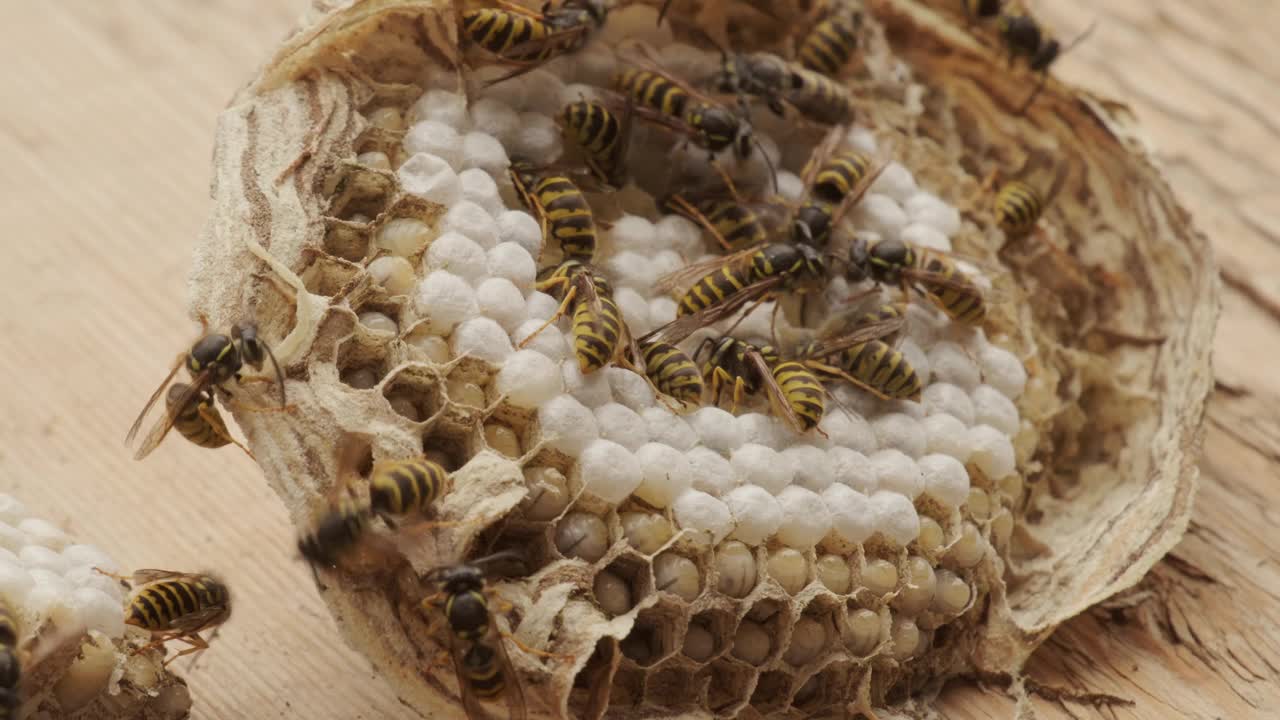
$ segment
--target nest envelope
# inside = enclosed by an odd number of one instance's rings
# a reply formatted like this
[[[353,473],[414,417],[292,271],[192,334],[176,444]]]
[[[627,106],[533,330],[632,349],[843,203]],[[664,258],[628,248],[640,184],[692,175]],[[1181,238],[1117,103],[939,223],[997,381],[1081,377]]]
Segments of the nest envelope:
[[[801,679],[768,672],[739,677],[727,669],[724,682],[744,685],[733,712],[772,713],[746,704],[752,690],[777,681],[777,695],[794,696],[805,678],[823,677],[828,701],[868,713],[961,672],[1017,674],[1029,655],[1060,623],[1133,584],[1180,538],[1190,515],[1204,400],[1211,386],[1209,355],[1219,290],[1208,243],[1194,228],[1119,105],[1051,81],[1025,118],[1013,115],[1034,81],[1025,71],[1004,69],[1002,53],[986,31],[968,27],[958,1],[880,0],[866,7],[887,51],[907,65],[924,94],[875,89],[859,99],[871,125],[896,137],[900,161],[982,230],[965,237],[962,248],[1009,272],[998,283],[1011,300],[991,309],[986,331],[1024,360],[1030,380],[1017,406],[1026,428],[1016,439],[1018,469],[1026,487],[1012,513],[1016,522],[978,571],[985,594],[956,624],[948,639],[908,662],[834,662]],[[252,315],[286,370],[290,412],[266,413],[244,408],[272,404],[270,384],[245,384],[232,411],[260,465],[301,529],[329,497],[360,474],[343,457],[409,457],[433,446],[455,461],[454,489],[440,500],[439,518],[467,522],[406,548],[409,566],[380,573],[326,573],[321,591],[348,642],[365,654],[405,703],[427,716],[458,704],[451,674],[428,670],[439,644],[415,609],[423,594],[416,577],[445,558],[479,555],[487,530],[512,514],[529,493],[521,463],[555,467],[569,474],[573,459],[539,447],[537,421],[530,412],[503,404],[488,388],[495,368],[473,357],[433,363],[357,323],[355,309],[377,306],[399,314],[404,304],[370,282],[363,264],[377,229],[396,217],[435,222],[446,208],[404,192],[395,173],[358,165],[355,154],[380,149],[394,158],[401,138],[366,121],[370,109],[409,106],[422,94],[421,69],[453,58],[454,7],[442,0],[317,0],[271,61],[237,94],[219,120],[214,161],[213,214],[200,241],[191,277],[192,307],[220,328]],[[645,568],[650,560],[616,542],[597,564],[558,558],[546,528],[519,528],[544,561],[532,578],[499,583],[519,619],[518,638],[575,658],[566,664],[513,653],[533,715],[637,717],[661,715],[645,693],[687,698],[666,711],[706,717],[725,705],[697,671],[647,674],[623,657],[619,645],[639,623],[659,627],[699,617],[740,619],[736,604],[689,605],[660,598],[626,615],[611,618],[590,600],[593,574],[604,567]],[[979,184],[991,169],[1020,169],[1045,153],[1069,168],[1040,233],[1003,244]],[[762,591],[747,601],[793,623],[816,598]],[[482,427],[492,418],[515,429],[530,457],[509,458],[489,449]],[[410,421],[389,407],[389,395],[409,397],[426,420]],[[379,385],[361,391],[343,381],[345,374],[374,368]],[[483,403],[458,403],[459,387],[486,390]]]

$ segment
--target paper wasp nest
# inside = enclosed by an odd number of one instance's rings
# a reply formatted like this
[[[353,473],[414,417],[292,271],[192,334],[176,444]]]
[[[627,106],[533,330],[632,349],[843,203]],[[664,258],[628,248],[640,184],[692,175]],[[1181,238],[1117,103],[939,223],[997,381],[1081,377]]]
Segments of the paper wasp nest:
[[[1025,71],[1005,71],[992,37],[966,28],[959,2],[886,0],[868,5],[864,64],[873,82],[859,88],[854,144],[892,143],[896,159],[852,217],[861,229],[978,257],[998,293],[982,332],[956,328],[917,297],[904,349],[926,382],[922,403],[875,401],[841,390],[817,433],[799,436],[764,414],[707,408],[674,415],[631,370],[612,367],[583,376],[555,325],[519,352],[515,346],[554,311],[555,301],[531,288],[543,241],[537,223],[522,212],[505,174],[509,155],[554,162],[563,150],[553,115],[614,70],[613,46],[625,36],[651,42],[672,66],[717,61],[719,55],[655,27],[652,7],[621,7],[587,50],[466,98],[447,64],[456,54],[453,6],[432,0],[316,2],[301,28],[222,114],[215,158],[214,209],[193,269],[194,308],[221,327],[252,314],[287,371],[288,411],[271,413],[271,384],[244,384],[231,407],[268,479],[302,529],[339,492],[362,493],[372,461],[429,454],[453,473],[434,518],[449,524],[395,538],[410,566],[321,571],[324,596],[348,641],[365,654],[406,703],[428,716],[459,705],[452,671],[434,666],[445,631],[431,635],[418,607],[425,570],[502,548],[519,548],[529,560],[529,576],[491,582],[514,607],[497,619],[520,643],[564,657],[546,658],[508,646],[532,714],[569,717],[744,716],[856,711],[895,705],[934,680],[969,670],[1012,674],[1057,624],[1136,581],[1181,535],[1189,514],[1217,293],[1209,251],[1113,104],[1051,84],[1025,120],[1011,115],[1034,82]],[[692,223],[655,214],[652,201],[633,188],[601,201],[596,215],[610,223],[595,262],[613,281],[623,317],[638,335],[671,319],[676,305],[652,290],[653,279],[709,251]],[[1005,244],[979,182],[989,171],[1037,170],[1033,157],[1064,163],[1068,174],[1037,235]],[[781,121],[757,112],[758,132],[781,166],[780,192],[795,198],[804,150]],[[646,158],[634,172],[654,174],[662,158]]]

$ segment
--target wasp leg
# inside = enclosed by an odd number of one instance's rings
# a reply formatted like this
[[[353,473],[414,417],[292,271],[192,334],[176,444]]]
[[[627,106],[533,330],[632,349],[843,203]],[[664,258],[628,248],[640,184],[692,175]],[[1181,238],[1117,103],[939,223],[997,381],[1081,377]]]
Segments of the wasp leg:
[[[208,642],[203,639],[198,633],[179,636],[175,639],[185,642],[192,646],[177,653],[172,657],[165,660],[162,666],[166,667],[173,662],[186,655],[193,654],[198,655],[209,648]]]
[[[577,287],[575,286],[569,289],[560,305],[552,316],[537,329],[518,344],[518,349],[522,349],[530,342],[549,326],[558,320],[566,314],[568,308],[576,296]]]

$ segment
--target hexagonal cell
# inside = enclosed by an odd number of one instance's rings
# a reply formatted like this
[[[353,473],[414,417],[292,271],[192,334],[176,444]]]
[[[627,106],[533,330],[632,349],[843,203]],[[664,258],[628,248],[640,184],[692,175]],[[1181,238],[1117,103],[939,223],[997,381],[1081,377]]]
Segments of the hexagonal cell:
[[[562,517],[557,523],[554,531],[555,547],[558,554],[563,557],[580,559],[588,563],[593,563],[601,559],[608,551],[611,545],[608,527],[604,519],[598,515],[580,510],[573,510]]]
[[[707,678],[707,706],[717,717],[734,717],[748,703],[757,673],[754,668],[728,658],[723,658],[713,662],[710,666],[700,672],[699,676]]]
[[[526,574],[531,574],[556,559],[545,526],[537,526],[516,522],[505,522],[492,526],[484,531],[475,543],[477,547],[491,548],[485,554],[514,551],[524,560]]]
[[[431,240],[436,237],[435,224],[444,211],[444,207],[411,195],[404,195],[375,220],[371,229],[372,245],[379,250],[414,260],[420,256]]]
[[[620,646],[623,654],[641,667],[649,667],[658,663],[675,653],[684,634],[683,610],[675,602],[665,602],[640,611],[632,630],[626,638],[621,641]]]
[[[756,602],[741,621],[735,631],[734,642],[731,652],[734,657],[750,665],[761,666],[770,662],[783,652],[790,640],[792,621],[792,612],[789,605],[776,600],[766,598]]]
[[[357,336],[349,338],[341,344],[338,351],[337,364],[340,380],[345,384],[353,388],[362,390],[374,387],[385,377],[389,369],[387,359],[387,349],[381,345],[373,345],[359,337],[357,332]]]
[[[793,689],[794,680],[790,674],[782,671],[765,671],[760,675],[750,700],[750,704],[758,711],[766,714],[787,706]]]
[[[587,720],[597,720],[603,716],[610,703],[610,696],[621,655],[618,651],[616,639],[603,638],[598,641],[592,654],[583,668],[574,678],[568,702],[571,717]]]
[[[631,546],[644,555],[652,555],[667,543],[674,535],[675,530],[670,520],[663,515],[656,512],[636,509],[619,511],[619,519],[623,529],[624,537]]]
[[[522,444],[518,435],[511,425],[496,421],[485,422],[483,432],[486,446],[492,450],[512,460],[519,459],[522,454]]]
[[[716,550],[715,559],[717,590],[725,595],[735,598],[744,598],[756,587],[760,576],[756,554],[753,548],[737,540],[724,541]]]
[[[647,703],[659,707],[671,709],[691,707],[697,703],[705,689],[708,679],[706,675],[692,673],[686,667],[667,664],[649,672],[646,684],[645,693]]]
[[[686,601],[692,601],[700,595],[703,589],[701,573],[696,562],[691,559],[673,551],[669,550],[658,555],[653,561],[653,568],[656,591],[672,593]]]
[[[327,218],[325,235],[322,246],[324,253],[333,258],[348,261],[352,263],[360,263],[369,255],[371,231],[366,216],[357,214],[350,219]]]
[[[412,422],[421,422],[433,417],[443,405],[440,378],[428,368],[411,366],[400,370],[383,386],[383,394],[394,411]]]
[[[530,493],[521,504],[524,517],[532,521],[542,522],[554,520],[563,514],[572,498],[568,486],[568,482],[563,473],[554,468],[542,466],[531,466],[524,469],[523,474]]]
[[[838,622],[838,611],[843,607],[843,603],[831,596],[821,595],[816,597],[805,607],[793,627],[791,638],[784,656],[786,662],[798,668],[823,658],[839,635]]]
[[[851,663],[840,661],[830,664],[802,681],[790,704],[795,708],[809,715],[817,715],[823,711],[846,703],[853,693],[851,685],[858,673],[857,668]]]
[[[622,588],[625,589],[626,609],[614,614],[623,614],[629,611],[653,592],[652,574],[649,561],[639,554],[625,552],[614,559],[598,576],[607,574],[622,583]],[[615,594],[615,607],[621,607],[620,597]],[[597,600],[601,599],[597,594]]]
[[[430,460],[439,464],[451,473],[457,470],[480,449],[476,430],[447,423],[434,423],[429,425],[423,434],[422,444],[424,455]],[[419,403],[419,412],[430,410],[431,406],[424,391],[416,399]]]
[[[736,623],[735,618],[727,611],[716,609],[709,609],[698,613],[690,621],[689,627],[686,633],[682,651],[684,655],[698,663],[707,662],[721,655],[730,647]]]
[[[327,215],[334,218],[346,220],[359,216],[375,218],[387,209],[398,193],[398,186],[394,175],[387,171],[377,170],[360,165],[353,160],[341,162],[336,171],[334,186]]]
[[[640,705],[644,701],[645,685],[645,671],[633,669],[619,668],[614,676],[608,702],[610,707],[632,707]]]
[[[777,547],[770,552],[767,562],[768,575],[779,584],[789,595],[796,595],[807,585],[810,579],[810,561],[806,554],[793,548],[787,547]]]
[[[343,255],[332,257],[335,253],[312,253],[309,264],[299,274],[304,286],[309,292],[328,297],[333,297],[342,293],[362,272],[362,268],[353,262],[343,259]]]
[[[867,657],[877,649],[885,638],[885,621],[880,612],[860,607],[855,601],[849,600],[846,606],[845,614],[839,625],[841,639],[847,650],[856,657]]]

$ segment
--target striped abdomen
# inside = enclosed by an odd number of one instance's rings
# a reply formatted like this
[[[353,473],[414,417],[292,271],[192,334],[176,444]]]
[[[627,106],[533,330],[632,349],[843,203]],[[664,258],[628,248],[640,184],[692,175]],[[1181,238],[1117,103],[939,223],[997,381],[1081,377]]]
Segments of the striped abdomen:
[[[922,387],[919,377],[903,354],[881,340],[873,340],[852,346],[840,353],[839,364],[850,375],[876,392],[893,399],[919,399]]]
[[[597,292],[602,312],[599,316],[592,312],[591,304],[580,296],[575,299],[571,327],[575,352],[581,373],[585,375],[602,368],[613,360],[618,344],[621,327],[621,314],[610,294],[598,285]]]
[[[562,176],[548,176],[538,181],[534,189],[537,200],[546,214],[548,233],[558,241],[565,259],[574,259],[584,263],[592,262],[597,246],[597,232],[591,208],[581,191],[569,178]]]
[[[542,20],[502,9],[484,8],[464,12],[462,20],[462,32],[473,42],[490,52],[509,59],[524,61],[539,61],[547,59],[558,51],[555,43],[543,43],[551,33],[551,28]],[[529,48],[512,53],[513,48]]]
[[[680,120],[684,120],[689,97],[686,91],[678,85],[662,75],[648,70],[629,68],[615,75],[613,84],[617,90],[632,97],[638,104],[658,111],[670,117]]]
[[[1043,201],[1038,191],[1029,185],[1019,181],[1011,181],[1003,186],[996,196],[994,207],[997,222],[1000,228],[1009,234],[1021,234],[1031,231],[1036,224],[1043,210]]]
[[[615,181],[622,170],[617,166],[621,156],[617,151],[617,145],[621,140],[621,124],[616,115],[600,104],[586,101],[578,101],[565,106],[560,118],[575,142],[582,150],[588,165],[598,179],[607,182]]]
[[[332,565],[337,562],[339,556],[355,545],[363,535],[368,526],[369,512],[349,500],[345,500],[336,508],[330,509],[309,532],[298,541],[299,550],[303,557],[313,563]]]
[[[470,686],[474,695],[479,698],[493,698],[502,693],[505,688],[505,677],[496,652],[491,647],[476,642],[469,647],[462,658],[462,674]]]
[[[817,72],[798,66],[789,66],[790,82],[787,90],[783,92],[783,98],[797,108],[802,115],[816,122],[830,125],[848,122],[853,116],[852,98],[845,88],[830,78]]]
[[[773,375],[787,403],[800,421],[803,432],[816,427],[821,420],[825,411],[825,392],[817,377],[803,363],[795,361],[784,361],[773,366]]]
[[[858,44],[857,32],[861,17],[857,13],[846,8],[834,11],[815,26],[798,50],[798,57],[803,67],[831,76],[837,76],[849,61]]]
[[[923,278],[918,280],[920,286],[933,303],[954,321],[975,325],[979,324],[985,319],[986,305],[983,290],[971,280],[951,261],[926,252],[917,254],[919,268],[945,282],[938,282]]]
[[[866,156],[854,151],[845,151],[837,153],[828,159],[819,170],[815,178],[812,193],[816,197],[833,205],[838,205],[865,176],[870,166],[870,161]]]
[[[757,214],[745,206],[731,200],[723,199],[713,199],[698,203],[697,208],[728,243],[732,250],[738,250],[764,243],[768,239],[769,231]]]
[[[415,459],[382,462],[373,468],[370,483],[370,501],[372,511],[380,514],[401,515],[425,511],[444,490],[448,481],[448,473],[442,466],[425,458]]]
[[[702,277],[687,290],[679,301],[677,315],[682,316],[691,314],[723,302],[728,298],[753,282],[755,278],[754,262],[752,265],[735,264],[722,266]]]
[[[224,420],[219,412],[207,398],[197,395],[190,400],[185,407],[180,410],[175,419],[174,428],[185,438],[198,446],[212,449],[224,446],[231,442],[230,435]],[[167,403],[171,408],[190,387],[182,383],[174,383],[168,391]]]
[[[646,374],[659,391],[681,402],[694,404],[700,400],[704,387],[704,381],[697,365],[689,355],[673,344],[659,341],[641,344]]]
[[[182,579],[164,580],[148,584],[134,596],[130,602],[126,623],[155,632],[171,630],[185,618],[201,611],[226,609],[228,605],[228,592],[223,584],[207,576],[195,581]]]

